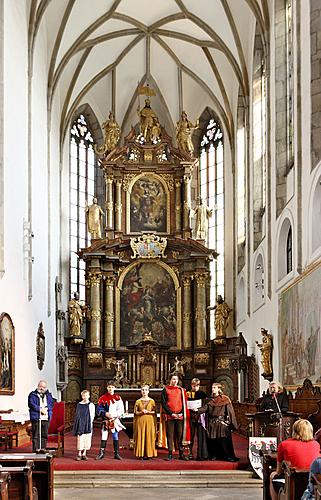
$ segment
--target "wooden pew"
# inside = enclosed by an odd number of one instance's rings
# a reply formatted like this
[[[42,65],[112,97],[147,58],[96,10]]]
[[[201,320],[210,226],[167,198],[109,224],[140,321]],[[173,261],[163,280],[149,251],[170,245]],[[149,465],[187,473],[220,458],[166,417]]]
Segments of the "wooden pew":
[[[33,485],[32,479],[33,461],[29,460],[23,465],[16,467],[1,466],[0,471],[3,473],[7,473],[11,477],[10,483],[8,488],[8,492],[10,500],[38,500],[38,496],[36,488]]]
[[[284,487],[281,488],[278,495],[278,500],[301,500],[302,495],[307,486],[309,478],[309,469],[301,470],[295,469],[285,462],[283,462],[282,467],[285,477],[285,482]]]
[[[5,472],[0,472],[0,499],[3,500],[9,500],[9,486],[10,480],[11,478],[9,473]]]
[[[270,476],[272,472],[276,470],[277,460],[277,454],[275,453],[263,453],[263,500],[271,500],[270,491],[269,492],[270,484]]]
[[[33,485],[37,490],[39,500],[53,500],[53,462],[54,456],[50,453],[43,454],[23,453],[12,453],[10,454],[0,454],[0,465],[3,467],[20,467],[26,464],[27,460],[32,460],[33,462],[32,481]]]
[[[312,481],[314,485],[314,488],[315,500],[321,500],[321,474],[313,474],[312,477]]]

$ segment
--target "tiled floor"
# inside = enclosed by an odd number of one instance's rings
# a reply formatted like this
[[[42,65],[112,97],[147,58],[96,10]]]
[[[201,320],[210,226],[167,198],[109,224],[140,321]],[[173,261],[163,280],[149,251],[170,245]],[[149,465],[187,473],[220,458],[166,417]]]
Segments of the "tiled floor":
[[[93,488],[83,489],[79,488],[57,489],[55,492],[55,500],[89,500],[93,498],[96,500],[105,500],[112,497],[115,500],[146,500],[177,500],[191,500],[200,499],[205,500],[226,499],[228,496],[228,500],[261,500],[263,496],[262,488],[245,488],[241,489],[235,488],[229,488],[227,484],[227,488],[189,488],[185,489],[179,488],[162,488],[162,490],[155,488],[113,488],[109,489],[101,488]]]

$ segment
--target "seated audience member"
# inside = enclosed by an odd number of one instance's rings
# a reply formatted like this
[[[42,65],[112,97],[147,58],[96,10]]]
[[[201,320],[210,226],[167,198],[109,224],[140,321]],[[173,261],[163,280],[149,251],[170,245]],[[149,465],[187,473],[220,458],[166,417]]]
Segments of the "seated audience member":
[[[193,460],[193,447],[195,435],[197,440],[197,460],[208,460],[207,440],[205,426],[202,425],[202,416],[198,416],[191,412],[190,425],[191,438],[190,447],[190,451],[189,458]],[[207,397],[206,393],[200,390],[200,380],[197,378],[193,378],[191,382],[191,390],[187,392],[188,401],[199,401],[201,406],[204,404]]]
[[[223,394],[221,388],[221,384],[217,383],[212,383],[212,398],[207,400],[205,404],[195,412],[200,415],[205,413],[207,417],[206,428],[208,439],[209,450],[212,461],[217,459],[230,462],[235,462],[239,460],[235,455],[233,445],[231,431],[233,429],[237,429],[237,424],[233,407],[230,398]]]
[[[317,457],[312,463],[310,469],[309,480],[308,485],[301,498],[301,500],[313,500],[315,499],[314,490],[314,486],[311,480],[313,474],[321,474],[321,457]]]
[[[313,439],[313,428],[310,422],[304,419],[300,419],[293,423],[292,433],[292,437],[280,443],[278,447],[277,458],[277,466],[276,471],[272,472],[270,478],[270,494],[272,500],[277,500],[278,496],[278,492],[284,483],[284,477],[282,477],[282,462],[285,461],[289,463],[292,467],[299,469],[309,469],[311,464],[320,453],[320,446],[318,442]]]
[[[135,456],[141,459],[147,459],[157,457],[156,444],[156,431],[157,427],[156,418],[156,405],[154,400],[149,397],[149,386],[144,384],[141,388],[142,397],[135,402],[134,413],[134,452]]]
[[[289,407],[289,402],[288,397],[286,393],[278,382],[273,381],[269,384],[269,388],[267,394],[265,394],[261,403],[260,408],[263,411],[272,411],[277,412],[281,411],[283,413],[288,411]]]

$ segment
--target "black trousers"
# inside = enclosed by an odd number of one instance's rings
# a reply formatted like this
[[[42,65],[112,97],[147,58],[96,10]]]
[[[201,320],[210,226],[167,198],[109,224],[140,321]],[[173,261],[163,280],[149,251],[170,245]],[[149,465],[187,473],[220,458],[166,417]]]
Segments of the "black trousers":
[[[168,448],[168,452],[172,454],[173,448],[174,437],[179,449],[179,453],[182,454],[184,450],[183,445],[182,447],[183,429],[183,420],[178,420],[174,419],[172,420],[168,419],[166,422],[166,432]]]
[[[31,422],[32,426],[32,438],[33,452],[34,452],[40,449],[45,449],[47,444],[48,433],[49,421],[45,421],[43,420],[41,421],[33,421]],[[40,440],[40,423],[41,425],[41,443]]]

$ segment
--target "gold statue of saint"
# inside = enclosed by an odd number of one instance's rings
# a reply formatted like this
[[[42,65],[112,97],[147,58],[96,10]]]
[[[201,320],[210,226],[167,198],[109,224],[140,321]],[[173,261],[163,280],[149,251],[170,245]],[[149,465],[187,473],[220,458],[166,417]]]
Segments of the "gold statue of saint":
[[[86,219],[87,227],[88,231],[93,239],[102,239],[101,231],[101,227],[103,212],[101,208],[97,202],[97,198],[93,197],[93,204],[85,207],[86,215]]]
[[[200,203],[193,211],[196,217],[195,224],[195,235],[196,239],[207,240],[208,228],[209,223],[208,220],[212,215],[213,211],[212,209],[205,205],[203,199],[200,199]]]
[[[115,120],[114,113],[110,111],[108,120],[105,121],[102,125],[103,131],[104,129],[105,139],[103,146],[95,146],[94,148],[96,153],[100,155],[107,153],[115,149],[120,139],[121,134],[121,130],[118,124]]]
[[[83,323],[85,307],[80,304],[79,299],[79,295],[76,291],[73,298],[69,301],[68,306],[68,314],[69,332],[69,336],[75,339],[76,337],[76,342],[81,343],[83,340],[79,338],[77,342],[77,337],[81,337],[81,328]]]
[[[216,304],[213,309],[215,310],[215,318],[214,323],[216,335],[215,341],[219,342],[226,339],[226,331],[228,324],[229,319],[229,315],[232,310],[224,300],[221,295],[218,294]]]
[[[145,106],[140,110],[138,105],[137,112],[140,119],[140,131],[146,142],[151,142],[160,137],[160,127],[157,115],[151,107],[150,104],[150,99],[146,97],[145,102]]]
[[[196,121],[195,125],[190,121],[188,120],[186,111],[182,111],[181,116],[181,120],[177,122],[176,129],[176,137],[179,149],[183,150],[191,156],[193,156],[194,151],[194,147],[193,145],[191,136],[194,129],[198,128],[199,124],[199,120]]]
[[[273,376],[272,358],[273,338],[272,334],[269,334],[265,328],[261,328],[262,342],[260,343],[256,341],[257,346],[258,346],[261,352],[261,363],[263,370],[262,376],[268,378]]]

